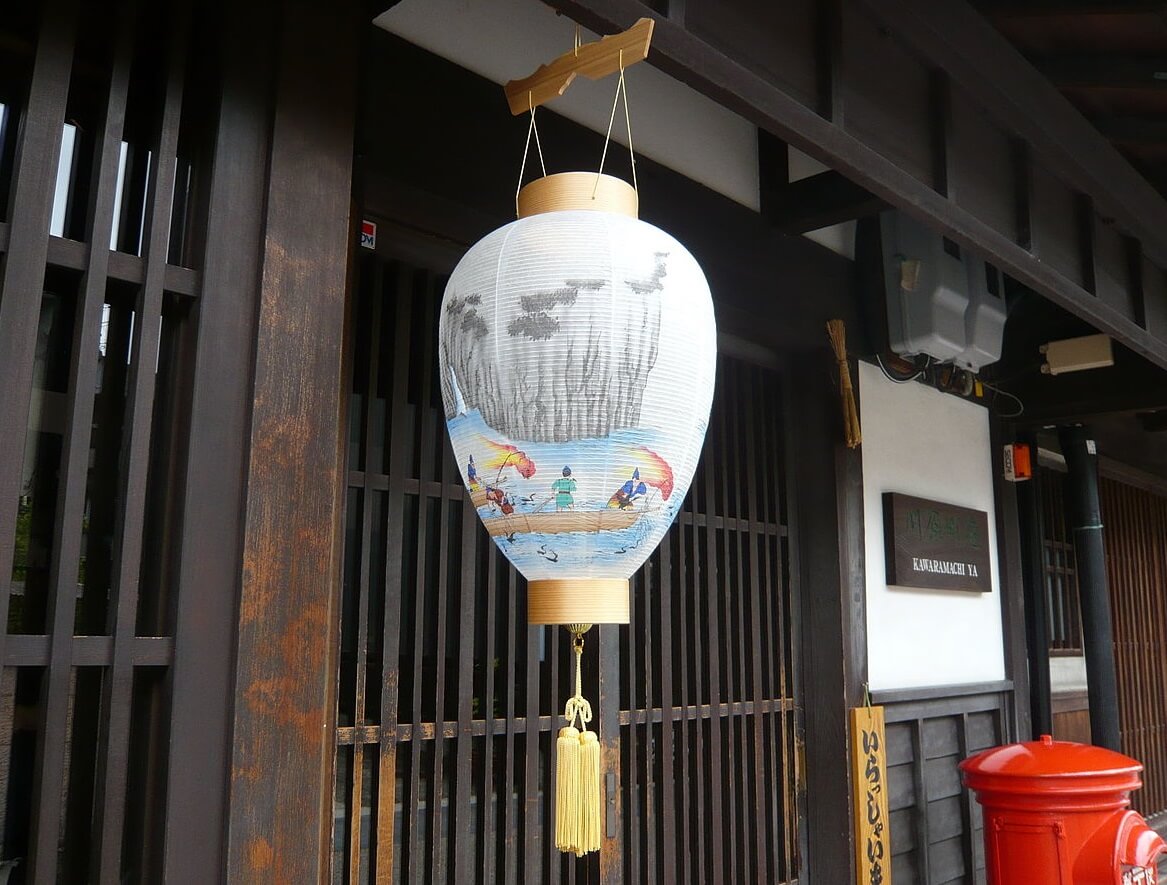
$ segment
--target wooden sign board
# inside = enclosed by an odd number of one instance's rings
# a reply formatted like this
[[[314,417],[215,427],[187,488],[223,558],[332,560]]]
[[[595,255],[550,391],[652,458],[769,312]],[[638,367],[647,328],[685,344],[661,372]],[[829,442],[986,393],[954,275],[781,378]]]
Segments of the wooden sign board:
[[[987,512],[980,511],[896,493],[884,493],[883,498],[887,581],[889,585],[906,587],[974,592],[991,592],[991,567]]]
[[[856,871],[858,885],[891,885],[891,848],[886,759],[884,707],[880,706],[851,708],[850,714],[852,771],[854,804]]]

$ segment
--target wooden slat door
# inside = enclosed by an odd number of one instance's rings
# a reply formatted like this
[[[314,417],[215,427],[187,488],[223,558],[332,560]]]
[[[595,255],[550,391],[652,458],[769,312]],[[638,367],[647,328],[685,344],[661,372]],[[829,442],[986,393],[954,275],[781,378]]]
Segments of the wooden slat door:
[[[783,464],[782,392],[777,370],[724,355],[720,358],[714,404],[702,457],[689,494],[674,526],[633,581],[633,612],[630,626],[620,631],[620,759],[623,784],[623,882],[785,882],[796,877],[798,844],[796,798],[797,767],[791,617]]]
[[[558,853],[551,841],[554,736],[568,679],[569,649],[565,630],[526,626],[525,583],[489,540],[466,496],[446,438],[437,374],[437,312],[447,276],[461,251],[381,224],[377,254],[361,250],[352,325],[349,450],[339,670],[333,871],[335,882],[694,882],[787,881],[797,874],[795,715],[778,373],[773,369],[723,357],[705,458],[676,525],[634,580],[632,626],[603,628],[587,636],[588,691],[598,702],[605,759],[606,836],[602,853],[580,860]]]
[[[1163,583],[1167,573],[1167,497],[1103,476],[1099,487],[1113,624],[1122,750],[1144,764],[1143,789],[1132,795],[1134,807],[1149,817],[1167,813],[1167,596]]]

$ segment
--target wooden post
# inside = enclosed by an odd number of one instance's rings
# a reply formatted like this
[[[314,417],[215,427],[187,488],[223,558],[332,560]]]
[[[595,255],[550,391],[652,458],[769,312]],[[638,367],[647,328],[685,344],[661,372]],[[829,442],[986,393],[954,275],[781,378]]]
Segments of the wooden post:
[[[329,878],[337,609],[343,484],[342,346],[345,324],[358,39],[356,2],[339,8],[291,0],[283,6],[268,176],[266,221],[254,372],[254,397],[246,494],[228,837],[227,880],[316,883]]]
[[[1038,466],[1031,480],[1019,484],[1016,493],[1019,513],[1022,526],[1020,536],[1022,551],[1021,569],[1023,574],[1028,667],[1031,690],[1030,706],[1033,735],[1052,734],[1051,689],[1049,663],[1049,636],[1046,586],[1042,561],[1044,536],[1041,497],[1042,470]],[[1037,437],[1031,433],[1021,439],[1031,447],[1033,460],[1037,460]]]
[[[788,436],[791,459],[788,475],[796,515],[793,521],[798,562],[791,562],[800,583],[803,695],[813,699],[804,705],[807,872],[811,881],[834,882],[855,881],[854,855],[838,847],[851,844],[853,791],[849,768],[848,708],[861,704],[866,672],[864,517],[861,450],[845,447],[836,391],[830,384],[829,357],[824,334],[824,362],[796,365],[789,374],[791,395],[786,414],[794,416]]]
[[[244,501],[248,468],[248,425],[252,406],[251,381],[262,251],[274,37],[263,33],[270,22],[261,8],[239,4],[225,17],[221,35],[224,66],[218,127],[213,156],[213,177],[207,197],[207,227],[202,273],[203,288],[211,297],[199,300],[191,330],[199,371],[192,385],[189,423],[191,430],[184,484],[186,491],[182,515],[184,535],[178,567],[181,591],[176,602],[174,656],[168,687],[171,704],[166,792],[163,881],[180,882],[208,878],[224,869],[226,790],[231,760],[232,704],[236,616],[240,582],[240,539],[245,518],[239,507],[224,504]]]

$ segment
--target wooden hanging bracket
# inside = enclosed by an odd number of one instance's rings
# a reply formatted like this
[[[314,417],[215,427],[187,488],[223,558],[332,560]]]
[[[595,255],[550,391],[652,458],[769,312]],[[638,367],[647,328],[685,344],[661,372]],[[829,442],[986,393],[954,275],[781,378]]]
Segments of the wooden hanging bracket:
[[[648,54],[654,23],[651,18],[641,18],[632,27],[621,33],[610,35],[567,52],[548,64],[542,65],[529,77],[509,82],[503,86],[512,115],[523,114],[563,94],[579,73],[595,81],[645,59]]]

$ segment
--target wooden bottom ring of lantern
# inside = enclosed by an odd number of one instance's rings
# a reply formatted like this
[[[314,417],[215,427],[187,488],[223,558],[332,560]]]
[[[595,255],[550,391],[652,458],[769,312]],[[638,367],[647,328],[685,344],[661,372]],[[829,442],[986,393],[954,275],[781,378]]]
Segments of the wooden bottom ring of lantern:
[[[629,580],[622,578],[534,579],[528,583],[528,623],[533,625],[544,624],[628,624],[630,619]]]

